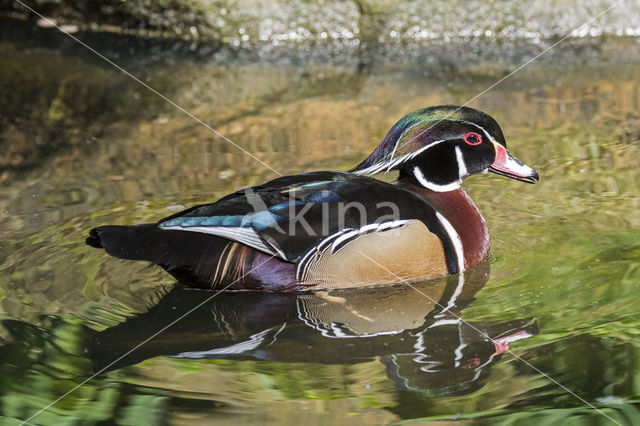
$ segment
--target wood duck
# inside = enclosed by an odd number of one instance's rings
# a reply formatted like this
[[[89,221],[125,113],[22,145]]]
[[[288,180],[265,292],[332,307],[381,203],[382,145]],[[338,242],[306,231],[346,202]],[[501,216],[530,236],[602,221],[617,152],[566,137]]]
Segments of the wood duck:
[[[412,111],[396,123],[372,154],[349,172],[321,171],[283,177],[227,195],[214,203],[195,206],[154,223],[129,226],[102,226],[91,230],[86,243],[118,258],[149,261],[160,266],[179,280],[191,286],[214,289],[250,289],[272,291],[295,291],[366,286],[422,280],[461,272],[486,260],[490,245],[487,225],[473,201],[461,187],[462,179],[473,174],[491,172],[529,183],[539,179],[538,173],[515,158],[507,151],[504,136],[497,122],[487,114],[469,107],[437,106]],[[398,179],[392,183],[383,182],[370,175],[399,171]]]

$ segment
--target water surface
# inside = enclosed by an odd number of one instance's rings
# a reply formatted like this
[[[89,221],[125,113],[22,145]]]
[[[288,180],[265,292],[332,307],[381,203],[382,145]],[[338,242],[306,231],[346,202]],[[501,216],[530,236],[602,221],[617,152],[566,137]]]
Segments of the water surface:
[[[416,420],[460,419],[472,424],[586,423],[613,424],[603,413],[623,424],[639,423],[640,367],[640,213],[640,67],[637,40],[621,40],[573,46],[522,70],[470,104],[493,115],[502,126],[511,152],[541,173],[541,183],[533,186],[495,176],[474,176],[464,183],[486,218],[492,235],[491,261],[459,280],[457,276],[407,287],[382,288],[367,292],[296,295],[224,294],[210,300],[210,293],[182,288],[160,270],[141,263],[113,259],[84,245],[86,231],[102,223],[129,224],[156,220],[193,203],[210,202],[231,191],[276,177],[270,170],[116,70],[70,45],[59,48],[0,42],[0,55],[11,60],[0,68],[1,141],[5,154],[0,161],[0,338],[0,412],[10,424],[24,420],[102,368],[106,370],[30,421],[37,424],[113,421],[119,424],[256,423],[402,422]],[[260,61],[230,53],[209,58],[162,54],[146,49],[119,56],[129,70],[284,175],[320,169],[346,170],[371,151],[397,119],[417,107],[467,101],[519,64],[520,55],[498,58],[450,55],[435,49],[436,61],[423,51],[413,62],[386,60],[372,52],[358,52],[339,60],[301,62],[295,58]],[[117,358],[199,304],[199,308],[122,359]]]

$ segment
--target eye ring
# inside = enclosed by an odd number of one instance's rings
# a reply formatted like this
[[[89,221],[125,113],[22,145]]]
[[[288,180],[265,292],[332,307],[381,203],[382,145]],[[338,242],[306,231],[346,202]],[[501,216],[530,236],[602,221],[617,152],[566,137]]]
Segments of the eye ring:
[[[478,145],[482,143],[482,136],[477,133],[473,132],[469,132],[463,138],[465,143],[472,146]]]

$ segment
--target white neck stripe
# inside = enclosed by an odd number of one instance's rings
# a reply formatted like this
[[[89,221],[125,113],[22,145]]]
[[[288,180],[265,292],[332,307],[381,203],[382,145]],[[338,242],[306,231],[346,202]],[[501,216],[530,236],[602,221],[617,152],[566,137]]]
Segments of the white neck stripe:
[[[459,235],[455,229],[447,219],[442,215],[438,212],[436,212],[436,215],[441,224],[442,224],[450,239],[454,248],[457,257],[458,269],[458,273],[462,274],[464,270],[465,259],[464,258],[464,252],[462,242]]]

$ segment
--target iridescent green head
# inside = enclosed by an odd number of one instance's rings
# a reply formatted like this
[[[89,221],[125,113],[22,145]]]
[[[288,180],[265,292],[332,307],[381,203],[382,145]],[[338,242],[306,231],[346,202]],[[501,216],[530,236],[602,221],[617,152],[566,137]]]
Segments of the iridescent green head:
[[[470,175],[490,171],[533,184],[538,177],[536,172],[513,157],[507,151],[504,136],[497,122],[490,116],[482,112],[468,107],[446,106],[437,106],[417,110],[407,115],[395,124],[381,143],[370,156],[350,171],[359,174],[371,175],[398,169],[403,176],[410,176],[423,186],[436,191],[450,191],[458,188],[464,178]]]

